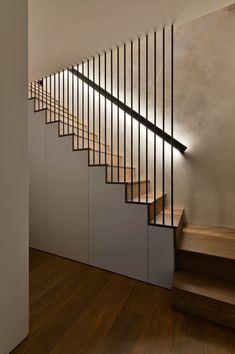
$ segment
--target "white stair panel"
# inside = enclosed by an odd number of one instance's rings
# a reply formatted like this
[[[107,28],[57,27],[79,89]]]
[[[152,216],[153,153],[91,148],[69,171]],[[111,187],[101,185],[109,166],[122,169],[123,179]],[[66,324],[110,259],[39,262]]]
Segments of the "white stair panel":
[[[105,167],[90,167],[89,174],[89,246],[90,264],[105,269],[141,280],[147,281],[147,225],[146,221],[147,215],[147,209],[145,205],[133,205],[125,203],[125,190],[123,185],[105,184]]]

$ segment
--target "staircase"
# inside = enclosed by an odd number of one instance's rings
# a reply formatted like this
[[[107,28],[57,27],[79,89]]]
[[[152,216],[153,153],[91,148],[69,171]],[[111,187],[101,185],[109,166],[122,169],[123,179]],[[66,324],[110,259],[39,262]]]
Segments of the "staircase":
[[[230,327],[235,329],[235,229],[223,228],[188,224],[184,226],[182,231],[177,240],[177,269],[175,273],[173,285],[173,308],[207,319],[222,325]]]
[[[80,64],[46,77],[29,85],[29,99],[34,100],[34,112],[45,111],[47,124],[56,124],[58,128],[58,137],[71,136],[73,151],[88,150],[89,166],[103,166],[105,170],[105,182],[109,184],[125,184],[125,203],[147,205],[147,224],[153,226],[174,229],[175,247],[175,271],[172,295],[172,303],[174,308],[235,329],[235,230],[205,226],[185,224],[185,210],[174,205],[174,157],[173,152],[175,148],[183,153],[187,148],[174,138],[173,83],[173,26],[171,32],[171,69],[170,82],[166,83],[165,66],[165,32],[163,28],[162,45],[162,128],[157,127],[157,79],[159,75],[155,64],[153,71],[153,118],[149,118],[149,100],[148,96],[149,82],[148,62],[149,46],[149,36],[145,37],[145,49],[146,53],[144,69],[141,69],[140,38],[136,43],[137,60],[134,66],[133,51],[134,45],[131,40],[129,51],[130,71],[128,88],[130,92],[129,103],[127,97],[127,49],[124,43],[122,63],[124,70],[122,81],[122,90],[120,90],[120,51],[118,46],[116,53],[116,80],[114,85],[113,50],[109,55],[109,76],[112,80],[107,83],[107,55],[101,60],[101,56]],[[141,111],[140,103],[141,99],[141,70],[145,72],[145,116]],[[166,118],[165,90],[167,83],[171,88],[170,120]],[[153,33],[153,62],[156,63],[156,33]],[[171,144],[167,172],[166,171],[167,157],[165,149],[165,143]],[[134,78],[138,88],[134,95]],[[156,138],[162,139],[160,145]],[[137,104],[133,105],[135,96]]]

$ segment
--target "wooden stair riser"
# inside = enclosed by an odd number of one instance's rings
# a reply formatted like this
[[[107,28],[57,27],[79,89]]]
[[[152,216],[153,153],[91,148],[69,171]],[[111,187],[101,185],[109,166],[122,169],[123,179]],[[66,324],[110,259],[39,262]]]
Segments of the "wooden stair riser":
[[[227,303],[214,299],[203,296],[180,289],[175,289],[175,287],[172,291],[172,304],[173,308],[181,311],[182,312],[190,314],[194,316],[203,318],[224,326],[235,329],[235,307],[233,304]]]
[[[74,143],[74,149],[88,149],[99,151],[99,150],[104,153],[105,153],[105,144],[101,143],[98,142],[100,141],[89,139],[89,140],[85,137],[85,133],[83,139],[83,132],[79,132],[79,136],[75,135],[77,134],[75,132]],[[110,148],[107,144],[106,146],[106,153],[108,153],[110,152]]]
[[[112,159],[110,152],[106,154],[106,162],[105,159],[105,153],[97,151],[90,151],[90,164],[93,165],[97,165],[101,164],[102,165],[106,164],[111,165],[118,165],[118,156],[114,154]],[[122,162],[123,160],[121,156],[119,158],[119,164],[122,165]]]
[[[149,219],[152,220],[154,219],[154,210],[156,215],[160,213],[162,211],[163,205],[163,196],[159,198],[158,198],[156,202],[155,203],[156,205],[154,206],[154,202],[149,205]]]
[[[84,135],[84,139],[88,139],[88,135],[90,140],[93,144],[93,137],[95,141],[98,141],[98,137],[97,135],[93,135],[93,133],[91,132],[88,134],[89,133],[87,131],[82,129],[81,126],[78,130],[77,128],[72,129],[71,125],[68,129],[68,125],[64,124],[64,128],[63,126],[63,122],[59,121],[59,118],[57,121],[59,122],[60,126],[60,133],[61,137],[63,134],[65,135],[74,133],[75,135],[79,134],[80,138],[81,136],[80,141]]]
[[[146,194],[147,187],[146,185],[146,181],[140,181],[140,183],[133,183],[133,185],[129,184],[127,186],[127,200],[131,200],[132,195],[133,197],[134,198],[138,198],[139,194],[139,189],[140,191],[140,195],[145,194]],[[150,183],[148,180],[148,191],[150,188]]]
[[[235,283],[235,260],[218,257],[197,253],[185,251],[177,251],[177,265],[179,270],[186,271],[211,276],[217,279],[233,282]]]
[[[126,180],[129,181],[133,178],[133,179],[134,181],[135,175],[135,171],[134,169],[126,168],[124,172],[124,168],[112,167],[108,167],[107,170],[107,181],[110,182],[125,182]],[[133,176],[132,178],[132,169],[133,171]]]

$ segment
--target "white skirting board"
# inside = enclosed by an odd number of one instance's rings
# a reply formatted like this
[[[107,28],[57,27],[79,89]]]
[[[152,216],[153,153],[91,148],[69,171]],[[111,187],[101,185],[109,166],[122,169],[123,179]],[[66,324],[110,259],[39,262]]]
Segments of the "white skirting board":
[[[147,225],[147,205],[141,205],[125,203],[125,188],[123,184],[105,184],[105,167],[88,167],[88,151],[72,152],[72,137],[64,137],[58,138],[58,124],[45,124],[45,112],[33,113],[33,106],[31,101],[29,110],[30,144],[30,246],[39,249],[72,259],[96,266],[101,268],[164,287],[171,288],[174,268],[174,237],[172,229]]]

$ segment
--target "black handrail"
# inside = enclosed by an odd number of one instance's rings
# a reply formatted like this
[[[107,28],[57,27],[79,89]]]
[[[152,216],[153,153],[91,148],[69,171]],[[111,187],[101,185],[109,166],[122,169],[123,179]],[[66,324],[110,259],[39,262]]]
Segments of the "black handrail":
[[[69,70],[72,74],[76,76],[90,87],[96,91],[125,112],[151,131],[178,150],[182,153],[186,152],[187,147],[158,127],[135,111],[115,97],[87,77],[83,74],[77,70],[73,68],[69,69]]]

